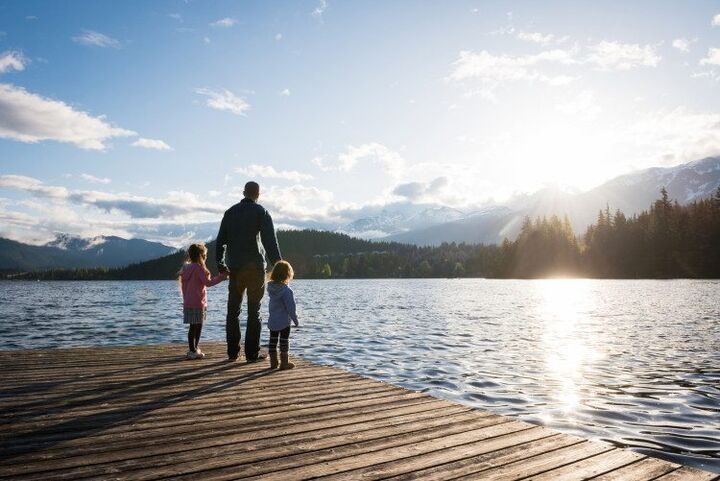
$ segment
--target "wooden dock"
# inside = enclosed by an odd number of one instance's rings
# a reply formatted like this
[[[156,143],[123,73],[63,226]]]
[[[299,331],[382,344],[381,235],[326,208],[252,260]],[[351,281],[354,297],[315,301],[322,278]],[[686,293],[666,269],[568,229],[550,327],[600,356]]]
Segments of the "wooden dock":
[[[682,466],[464,406],[369,379],[334,368],[297,360],[298,367],[293,371],[270,372],[265,363],[226,362],[223,344],[206,343],[207,359],[185,362],[183,345],[11,351],[0,351],[0,479],[36,480],[125,479],[132,480],[179,479],[207,481],[237,479],[287,480],[304,479],[339,479],[448,480],[452,479],[621,480],[720,480],[720,475]]]

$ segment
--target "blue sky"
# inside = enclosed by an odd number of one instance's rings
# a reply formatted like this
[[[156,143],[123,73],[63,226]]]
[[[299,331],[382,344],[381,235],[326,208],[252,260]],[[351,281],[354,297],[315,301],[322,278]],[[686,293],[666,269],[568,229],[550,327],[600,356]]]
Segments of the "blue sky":
[[[179,245],[194,237],[207,237],[225,208],[238,200],[244,181],[255,178],[263,187],[262,200],[281,226],[338,226],[388,205],[439,204],[469,210],[553,183],[585,190],[617,175],[649,166],[669,166],[720,153],[720,7],[717,2],[430,2],[351,2],[313,0],[308,2],[152,1],[1,1],[0,15],[0,236],[41,243],[61,231],[81,235],[113,234],[151,238]]]

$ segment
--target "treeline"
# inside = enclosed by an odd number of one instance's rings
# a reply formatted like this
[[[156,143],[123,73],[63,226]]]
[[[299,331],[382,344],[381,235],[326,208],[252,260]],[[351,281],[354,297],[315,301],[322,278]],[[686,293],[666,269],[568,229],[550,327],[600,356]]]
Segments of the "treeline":
[[[577,276],[607,278],[720,278],[720,187],[714,197],[682,206],[669,200],[664,188],[661,197],[646,211],[628,218],[620,211],[611,212],[609,207],[599,212],[597,222],[588,228],[582,237],[576,237],[567,218],[552,217],[535,219],[525,218],[520,233],[514,241],[506,240],[500,246],[447,243],[432,248],[404,244],[363,240],[336,233],[311,230],[277,232],[283,256],[292,263],[298,278],[432,278],[459,277],[532,278],[555,276]],[[176,254],[119,269],[97,269],[55,270],[19,276],[24,278],[57,279],[172,279],[183,261],[183,253]],[[214,272],[215,242],[209,244],[209,266]]]

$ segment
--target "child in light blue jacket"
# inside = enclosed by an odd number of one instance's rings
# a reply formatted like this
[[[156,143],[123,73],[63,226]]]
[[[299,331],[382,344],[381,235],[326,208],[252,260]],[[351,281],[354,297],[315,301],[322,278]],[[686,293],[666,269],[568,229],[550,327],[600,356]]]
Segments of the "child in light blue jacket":
[[[289,362],[288,356],[289,346],[290,322],[291,320],[297,328],[299,324],[296,312],[296,307],[293,292],[288,285],[294,274],[292,267],[288,262],[280,260],[274,265],[267,288],[269,296],[269,311],[268,326],[270,330],[269,352],[271,369],[285,370],[294,368],[294,363]],[[280,348],[280,363],[278,363],[277,346],[279,340]]]

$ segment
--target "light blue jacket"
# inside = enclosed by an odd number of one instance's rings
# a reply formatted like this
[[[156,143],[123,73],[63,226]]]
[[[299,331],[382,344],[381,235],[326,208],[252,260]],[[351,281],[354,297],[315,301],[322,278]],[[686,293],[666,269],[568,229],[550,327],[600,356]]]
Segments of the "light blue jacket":
[[[296,312],[296,306],[293,292],[286,284],[277,282],[270,282],[266,285],[269,296],[269,309],[268,326],[271,331],[279,331],[284,329],[290,325],[291,319],[296,327],[299,324]]]

